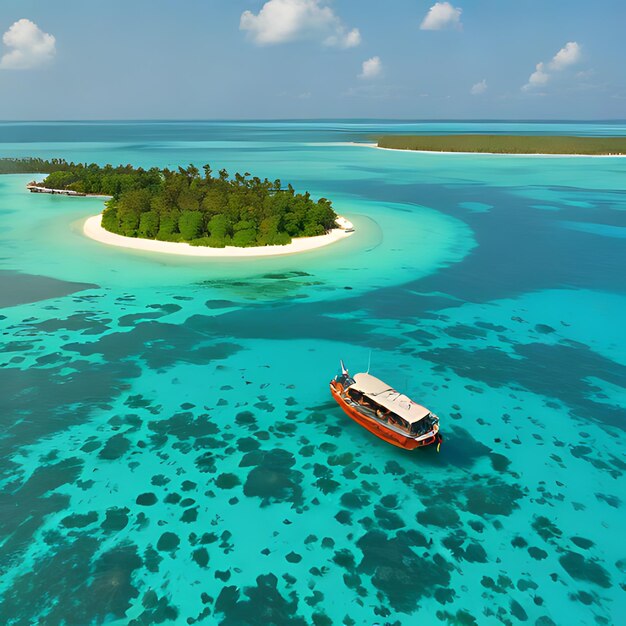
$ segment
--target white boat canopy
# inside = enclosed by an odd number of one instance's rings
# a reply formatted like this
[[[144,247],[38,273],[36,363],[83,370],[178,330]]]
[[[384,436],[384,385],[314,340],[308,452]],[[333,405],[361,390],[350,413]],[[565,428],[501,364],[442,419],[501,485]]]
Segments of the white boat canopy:
[[[426,408],[414,402],[409,398],[391,387],[379,379],[367,373],[356,373],[353,378],[355,382],[347,388],[360,392],[377,404],[389,410],[411,424],[415,423],[428,416],[431,412]]]

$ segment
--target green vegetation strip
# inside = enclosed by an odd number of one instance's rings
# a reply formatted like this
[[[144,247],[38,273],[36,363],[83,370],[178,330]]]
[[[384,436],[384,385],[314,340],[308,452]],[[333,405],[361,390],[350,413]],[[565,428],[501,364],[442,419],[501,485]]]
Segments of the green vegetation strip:
[[[38,158],[0,158],[0,174],[39,173],[40,174],[69,169],[70,167],[74,167],[73,163],[71,164],[62,159],[58,159],[46,160]]]
[[[226,170],[220,170],[215,177],[209,165],[205,165],[202,173],[193,165],[175,170],[153,168],[146,170],[128,165],[120,166],[68,163],[62,160],[44,161],[37,159],[0,159],[0,173],[49,173],[40,186],[50,189],[75,191],[79,193],[111,196],[103,213],[102,226],[108,231],[125,236],[176,242],[186,242],[193,245],[214,247],[235,246],[242,247],[289,244],[293,237],[321,236],[335,227],[336,215],[329,200],[324,198],[314,201],[308,193],[296,193],[290,184],[284,189],[280,180],[271,181],[239,174],[231,178]]]
[[[393,135],[380,137],[377,145],[382,148],[444,152],[462,152],[518,154],[611,155],[626,154],[626,137],[594,137],[548,136],[488,135],[468,135],[410,136]]]

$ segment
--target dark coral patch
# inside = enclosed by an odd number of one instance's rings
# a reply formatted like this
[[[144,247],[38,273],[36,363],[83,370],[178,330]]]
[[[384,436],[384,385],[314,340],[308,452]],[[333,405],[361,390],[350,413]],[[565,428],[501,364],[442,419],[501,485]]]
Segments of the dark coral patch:
[[[88,441],[81,447],[81,451],[88,453],[90,453],[96,450],[101,447],[102,444],[97,440],[93,439],[94,440]]]
[[[107,460],[116,460],[122,457],[129,449],[131,444],[129,440],[121,434],[117,434],[110,438],[102,449],[98,454],[99,458]]]
[[[177,608],[171,605],[166,597],[163,596],[159,598],[154,590],[148,590],[143,596],[141,604],[144,610],[138,617],[128,622],[128,626],[145,626],[153,624],[171,623],[175,621],[178,616],[178,612]]]
[[[227,300],[208,300],[205,304],[206,307],[210,309],[219,309],[228,308],[232,307],[237,306],[234,302]]]
[[[183,308],[181,306],[173,303],[166,303],[164,304],[152,304],[147,306],[147,308],[160,310],[167,314],[171,314],[179,311]]]
[[[465,610],[460,610],[455,613],[457,614],[452,614],[446,611],[439,611],[436,615],[439,622],[444,622],[450,626],[478,626],[479,623],[472,614]]]
[[[67,528],[83,528],[91,524],[95,523],[98,519],[98,515],[96,511],[92,511],[86,514],[74,514],[67,517],[61,520],[61,525]]]
[[[402,475],[406,473],[406,470],[398,462],[394,460],[386,461],[384,472],[387,474],[396,475]]]
[[[511,356],[504,351],[494,347],[477,350],[471,350],[453,347],[422,352],[421,357],[439,365],[452,369],[460,376],[483,382],[493,387],[508,387],[516,385],[548,398],[557,396],[570,407],[580,418],[597,420],[620,429],[625,429],[622,412],[618,407],[594,401],[593,384],[589,381],[600,372],[607,382],[622,387],[626,387],[626,367],[599,354],[582,344],[571,342],[567,345],[561,344],[550,345],[541,343],[518,344],[514,345],[515,355]]]
[[[453,507],[443,504],[436,504],[428,507],[424,510],[417,513],[417,520],[420,524],[437,526],[442,528],[446,528],[454,526],[458,524],[460,519],[458,514]]]
[[[76,458],[70,458],[57,463],[41,464],[18,489],[13,486],[12,492],[0,492],[0,505],[5,512],[10,510],[11,514],[0,515],[0,535],[3,539],[2,548],[2,560],[8,563],[18,559],[21,552],[44,522],[48,515],[64,510],[68,505],[69,497],[56,492],[62,485],[75,483],[82,469],[82,461]]]
[[[369,505],[370,499],[368,495],[358,490],[343,493],[340,499],[341,504],[347,508],[352,509],[359,509]]]
[[[105,520],[101,523],[101,528],[106,531],[115,532],[124,529],[128,523],[128,517],[129,509],[125,507],[123,508],[112,507],[106,510],[106,515]]]
[[[192,413],[187,411],[178,413],[167,419],[149,422],[148,427],[154,432],[160,435],[173,436],[180,440],[196,439],[219,433],[219,429],[206,413],[195,417]]]
[[[375,508],[375,515],[381,528],[388,530],[398,530],[406,525],[403,519],[395,512],[378,505]]]
[[[106,612],[119,618],[123,618],[130,607],[130,600],[138,596],[138,592],[132,584],[132,578],[133,572],[141,567],[141,559],[137,554],[135,546],[119,546],[105,553],[97,560],[94,568],[93,579],[89,592],[86,597],[97,603],[103,603],[106,608]],[[103,618],[105,613],[104,608],[100,612],[91,610],[88,614],[93,618],[99,613]]]
[[[468,562],[472,562],[487,563],[487,556],[486,552],[482,546],[477,543],[471,542],[465,549],[464,557]]]
[[[313,484],[325,494],[332,493],[337,490],[340,486],[339,482],[329,478],[320,478]]]
[[[205,473],[214,473],[216,470],[216,460],[215,455],[211,452],[206,452],[198,456],[194,461],[200,472]]]
[[[382,497],[380,501],[381,505],[387,508],[392,509],[396,508],[398,505],[398,497],[394,494],[390,494]]]
[[[506,472],[511,462],[507,457],[501,454],[495,453],[490,453],[489,455],[494,471],[499,472]]]
[[[586,550],[590,548],[594,545],[594,542],[589,539],[582,537],[575,536],[571,538],[571,539],[574,544],[578,547]]]
[[[249,452],[255,450],[259,448],[261,444],[257,439],[250,437],[245,437],[237,440],[237,445],[238,449],[242,452]]]
[[[595,583],[604,588],[611,588],[611,583],[610,576],[606,570],[596,562],[586,558],[582,555],[575,552],[568,551],[558,559],[560,564],[568,573],[573,579]]]
[[[153,321],[137,323],[130,331],[109,333],[100,337],[98,341],[87,343],[72,343],[64,346],[65,350],[73,351],[85,356],[101,354],[108,363],[126,359],[133,355],[141,357],[151,369],[164,369],[180,362],[203,365],[216,360],[224,359],[236,353],[241,347],[231,343],[214,343],[209,345],[206,333],[197,331],[189,323],[178,325]]]
[[[241,427],[256,428],[256,419],[253,414],[249,411],[242,411],[235,416],[235,421],[237,425]]]
[[[519,621],[527,621],[528,617],[527,613],[523,608],[514,598],[511,602],[511,614]]]
[[[528,552],[531,557],[536,560],[543,560],[547,558],[548,554],[548,553],[540,548],[532,546],[528,548]]]
[[[43,369],[29,368],[27,374],[21,370],[9,368],[0,368],[0,389],[12,390],[1,398],[3,406],[0,412],[0,427],[4,435],[0,440],[0,471],[3,475],[11,471],[12,464],[10,460],[16,449],[26,442],[37,441],[77,424],[83,424],[95,407],[105,405],[119,394],[122,386],[128,378],[138,376],[141,370],[134,364],[108,363],[104,365],[82,361],[73,361],[71,369],[65,370],[59,367]],[[89,402],[85,402],[85,389],[89,389]]]
[[[123,620],[132,600],[139,595],[132,583],[133,572],[141,567],[141,560],[137,554],[135,546],[119,546],[97,557],[100,545],[97,539],[81,535],[68,542],[59,536],[47,538],[55,543],[55,549],[33,565],[27,572],[14,580],[2,600],[2,617],[4,623],[27,624],[35,623],[66,624],[70,626],[80,626],[91,623],[103,623],[112,618]]]
[[[399,531],[393,538],[380,531],[370,531],[358,540],[357,545],[363,553],[363,558],[358,567],[358,571],[372,576],[372,582],[377,589],[384,593],[394,610],[409,613],[416,609],[421,598],[425,596],[432,596],[436,589],[449,584],[451,567],[439,554],[429,558],[416,555],[413,548],[427,544],[422,534],[412,531]]]
[[[218,476],[216,480],[216,486],[222,489],[231,489],[242,483],[239,478],[236,474],[228,473],[223,473]]]
[[[208,552],[205,547],[201,547],[193,551],[192,557],[195,562],[202,568],[206,568],[209,562],[209,556]]]
[[[157,498],[155,494],[151,492],[147,492],[139,495],[136,499],[136,504],[143,506],[152,506],[157,502]]]
[[[162,534],[157,543],[157,550],[162,551],[173,551],[177,549],[180,543],[180,538],[175,533],[171,532],[166,532]]]
[[[196,521],[198,514],[198,508],[194,507],[184,511],[181,517],[181,521],[185,523],[191,523]]]
[[[60,330],[83,331],[82,334],[89,335],[96,335],[104,333],[108,328],[107,324],[111,320],[102,321],[98,320],[97,317],[89,313],[76,313],[64,319],[56,318],[51,318],[42,322],[32,325],[40,330],[49,333],[54,333]]]
[[[551,539],[561,537],[562,532],[551,520],[544,516],[539,516],[534,519],[532,526],[533,528],[545,542]]]
[[[487,484],[481,485],[475,485],[469,488],[466,493],[467,500],[466,507],[468,511],[480,516],[487,515],[499,515],[506,516],[510,515],[517,506],[517,501],[524,496],[518,485],[510,485],[491,480]]]
[[[122,315],[118,320],[118,325],[121,327],[129,327],[134,326],[136,322],[144,321],[153,319],[157,319],[167,314],[167,312],[139,312],[141,313]]]
[[[263,500],[263,504],[267,504],[273,501],[277,502],[288,501],[296,505],[301,503],[302,497],[302,490],[300,484],[303,475],[292,468],[295,463],[293,455],[285,450],[276,448],[268,451],[257,450],[246,454],[239,465],[243,467],[255,465],[248,475],[244,487],[244,494],[249,497],[258,497]]]
[[[555,332],[554,328],[548,325],[544,324],[537,324],[536,326],[535,324],[535,329],[538,333],[545,334],[550,334]]]
[[[482,329],[478,327],[461,324],[457,324],[454,326],[446,327],[444,330],[445,333],[454,338],[464,340],[481,339],[486,337],[487,333]]]
[[[307,621],[297,613],[298,604],[297,595],[293,591],[288,601],[280,593],[277,588],[278,580],[274,574],[258,576],[256,587],[248,587],[244,589],[245,599],[241,597],[241,593],[236,586],[228,586],[223,588],[218,597],[215,604],[215,612],[225,615],[219,622],[221,626],[242,626],[243,624],[251,626],[265,626],[269,624],[274,624],[284,626],[307,626]]]

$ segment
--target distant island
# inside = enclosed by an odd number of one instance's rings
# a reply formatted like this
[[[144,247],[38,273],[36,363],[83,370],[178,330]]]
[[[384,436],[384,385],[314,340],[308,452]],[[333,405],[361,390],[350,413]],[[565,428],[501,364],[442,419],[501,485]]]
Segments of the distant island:
[[[102,215],[101,228],[120,236],[219,248],[233,247],[286,246],[294,238],[305,238],[322,236],[337,228],[337,216],[329,200],[324,198],[314,201],[308,193],[296,193],[290,184],[285,189],[280,180],[271,181],[237,173],[232,179],[226,170],[220,170],[215,177],[210,166],[205,164],[202,175],[194,165],[176,170],[153,168],[145,170],[128,165],[120,166],[69,163],[63,160],[17,159],[0,159],[0,173],[37,172],[49,174],[41,183],[30,183],[30,191],[67,192],[73,195],[99,195],[110,196]]]
[[[453,152],[507,154],[585,155],[626,155],[626,137],[588,137],[566,136],[496,135],[389,135],[378,138],[377,147],[389,149],[437,152]]]

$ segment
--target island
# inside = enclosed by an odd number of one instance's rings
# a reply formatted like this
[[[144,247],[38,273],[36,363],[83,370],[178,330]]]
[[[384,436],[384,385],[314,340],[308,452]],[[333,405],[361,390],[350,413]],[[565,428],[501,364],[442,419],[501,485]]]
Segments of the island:
[[[0,173],[39,172],[48,174],[42,181],[29,183],[28,188],[34,193],[55,193],[74,196],[107,196],[103,214],[87,219],[84,226],[85,234],[104,243],[143,250],[206,256],[219,256],[193,252],[190,247],[220,249],[246,248],[255,250],[267,248],[260,256],[309,250],[337,241],[353,232],[352,224],[343,218],[339,218],[326,197],[314,201],[308,193],[296,193],[291,185],[283,186],[280,180],[271,181],[237,173],[231,178],[224,168],[215,175],[208,164],[201,171],[193,165],[172,170],[168,169],[72,163],[59,159],[48,161],[37,159],[1,159]],[[240,254],[223,254],[221,256],[244,256]]]
[[[497,154],[538,155],[622,156],[626,154],[626,137],[590,137],[568,136],[526,135],[487,135],[470,134],[466,135],[390,135],[379,137],[377,141],[377,148],[434,152],[482,153]]]

